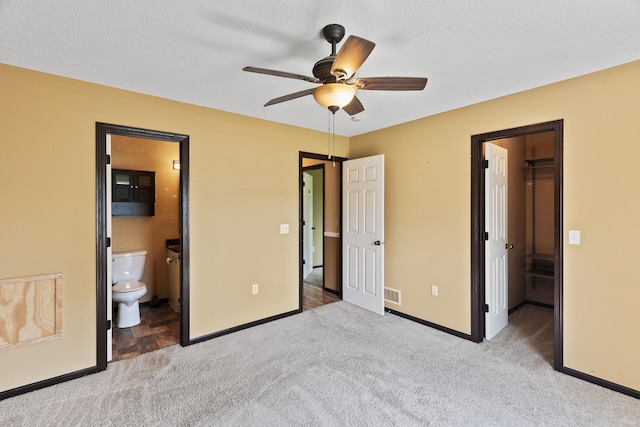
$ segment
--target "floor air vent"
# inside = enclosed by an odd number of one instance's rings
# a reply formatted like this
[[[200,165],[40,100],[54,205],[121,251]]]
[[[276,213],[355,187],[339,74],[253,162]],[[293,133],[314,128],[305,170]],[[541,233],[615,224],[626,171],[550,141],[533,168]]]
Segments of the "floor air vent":
[[[386,301],[400,305],[401,303],[401,292],[398,290],[390,288],[385,287],[384,292],[384,297],[385,301]]]

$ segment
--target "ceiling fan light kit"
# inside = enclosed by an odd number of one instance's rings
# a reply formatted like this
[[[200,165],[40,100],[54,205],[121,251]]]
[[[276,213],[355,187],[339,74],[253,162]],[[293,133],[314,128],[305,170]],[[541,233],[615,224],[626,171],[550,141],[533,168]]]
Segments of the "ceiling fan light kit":
[[[318,104],[334,113],[341,108],[348,114],[352,116],[365,110],[355,94],[356,90],[377,90],[408,91],[423,90],[427,82],[427,78],[415,77],[384,77],[358,78],[354,79],[354,75],[370,54],[375,46],[374,42],[355,36],[349,36],[336,54],[336,45],[343,39],[345,32],[344,27],[338,24],[329,24],[323,28],[322,34],[326,41],[332,45],[332,54],[314,63],[313,72],[313,77],[287,72],[254,67],[243,67],[245,71],[301,80],[320,85],[314,89],[305,90],[275,98],[267,102],[265,107],[312,94]]]
[[[336,110],[344,107],[351,102],[355,95],[355,88],[351,85],[340,83],[329,83],[316,87],[313,91],[313,97],[318,104],[325,108],[337,107]]]

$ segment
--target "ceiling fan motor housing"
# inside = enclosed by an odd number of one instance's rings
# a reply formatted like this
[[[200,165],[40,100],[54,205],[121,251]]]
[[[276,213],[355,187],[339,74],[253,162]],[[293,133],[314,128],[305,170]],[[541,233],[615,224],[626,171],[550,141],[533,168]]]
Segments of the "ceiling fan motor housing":
[[[323,36],[327,42],[329,42],[332,46],[332,51],[331,55],[324,58],[315,63],[313,69],[313,75],[324,83],[333,83],[337,81],[335,76],[330,73],[332,66],[336,56],[336,46],[343,38],[345,34],[345,29],[342,25],[336,24],[329,24],[324,27],[322,31]]]
[[[324,58],[315,63],[313,69],[313,75],[317,78],[324,83],[332,83],[336,82],[336,77],[331,74],[331,70],[333,63],[335,59],[335,54]]]

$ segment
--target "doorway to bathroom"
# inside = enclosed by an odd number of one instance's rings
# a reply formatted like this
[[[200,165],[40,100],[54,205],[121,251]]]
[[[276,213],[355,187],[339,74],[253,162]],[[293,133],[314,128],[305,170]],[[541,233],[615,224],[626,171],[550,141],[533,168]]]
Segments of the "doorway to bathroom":
[[[132,357],[143,352],[179,343],[184,346],[189,344],[189,286],[188,275],[189,255],[188,210],[189,138],[185,135],[99,123],[96,126],[96,183],[97,280],[96,284],[97,306],[97,336],[106,338],[97,340],[97,367],[104,370],[108,361]],[[140,299],[140,324],[118,328],[111,298],[111,251],[125,252],[132,249],[144,249],[147,255],[141,280],[148,292]],[[117,179],[134,179],[137,175],[153,182],[155,187],[150,193],[152,199],[135,199],[137,183],[131,182],[133,200],[120,201],[121,195],[115,196],[112,204],[112,185],[118,187]],[[176,268],[168,262],[176,258],[178,272],[172,280],[171,274]]]

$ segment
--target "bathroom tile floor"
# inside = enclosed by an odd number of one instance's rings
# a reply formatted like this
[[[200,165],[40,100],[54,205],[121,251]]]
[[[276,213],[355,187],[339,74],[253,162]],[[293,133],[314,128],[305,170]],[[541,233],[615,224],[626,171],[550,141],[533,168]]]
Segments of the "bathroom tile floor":
[[[140,311],[141,323],[133,327],[121,329],[114,325],[112,343],[112,361],[122,360],[134,357],[144,353],[173,345],[178,344],[180,340],[179,321],[179,313],[175,312],[168,303],[162,302],[158,307],[153,308],[148,305],[144,305],[140,307]],[[116,312],[114,311],[113,319],[115,325]]]

